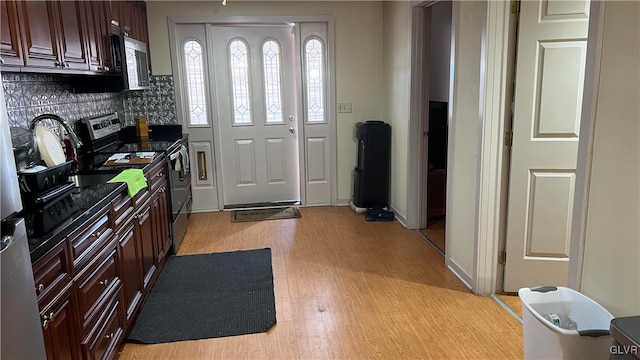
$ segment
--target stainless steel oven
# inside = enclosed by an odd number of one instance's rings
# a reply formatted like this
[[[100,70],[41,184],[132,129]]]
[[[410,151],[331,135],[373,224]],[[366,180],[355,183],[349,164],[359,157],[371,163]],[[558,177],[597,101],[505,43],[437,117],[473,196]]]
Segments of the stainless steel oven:
[[[179,249],[188,227],[188,217],[191,211],[192,198],[191,195],[191,180],[188,149],[188,141],[185,137],[180,146],[168,154],[169,162],[168,166],[169,168],[168,177],[170,192],[172,215],[171,229],[173,244],[172,252],[176,253]]]

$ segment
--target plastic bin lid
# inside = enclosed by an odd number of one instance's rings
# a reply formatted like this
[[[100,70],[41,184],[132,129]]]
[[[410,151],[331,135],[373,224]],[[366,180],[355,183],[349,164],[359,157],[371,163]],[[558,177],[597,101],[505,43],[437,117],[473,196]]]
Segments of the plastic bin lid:
[[[619,343],[624,346],[635,346],[637,350],[640,346],[640,316],[632,316],[628,317],[615,318],[611,321],[610,328],[611,336]]]

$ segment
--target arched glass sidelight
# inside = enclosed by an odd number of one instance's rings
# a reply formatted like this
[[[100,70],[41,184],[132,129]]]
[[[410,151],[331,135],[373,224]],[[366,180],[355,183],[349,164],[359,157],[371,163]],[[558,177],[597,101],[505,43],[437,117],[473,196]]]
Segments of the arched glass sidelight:
[[[203,52],[201,44],[197,41],[193,40],[185,41],[183,48],[185,65],[185,75],[187,95],[188,113],[188,117],[189,125],[208,125],[206,105],[206,100],[204,79]]]
[[[252,119],[250,99],[250,93],[249,58],[249,54],[247,45],[242,39],[235,39],[229,43],[228,53],[231,80],[231,86],[233,114],[233,125],[244,124],[249,124],[253,123]]]
[[[305,43],[304,49],[305,69],[304,73],[306,88],[306,108],[307,122],[325,122],[325,59],[325,54],[324,45],[319,38],[310,38]]]

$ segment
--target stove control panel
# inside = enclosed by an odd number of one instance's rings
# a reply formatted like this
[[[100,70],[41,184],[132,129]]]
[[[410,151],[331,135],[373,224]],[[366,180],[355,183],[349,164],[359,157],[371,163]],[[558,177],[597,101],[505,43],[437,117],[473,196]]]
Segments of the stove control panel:
[[[82,123],[85,124],[90,138],[92,141],[100,139],[112,134],[117,133],[121,128],[121,123],[117,113],[112,113],[105,115],[92,118],[81,119]]]

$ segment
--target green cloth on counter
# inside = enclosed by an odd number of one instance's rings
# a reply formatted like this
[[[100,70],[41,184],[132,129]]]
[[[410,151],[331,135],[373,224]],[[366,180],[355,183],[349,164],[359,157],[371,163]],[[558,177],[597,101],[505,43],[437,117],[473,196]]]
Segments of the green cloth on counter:
[[[141,169],[126,169],[116,176],[108,181],[108,183],[112,183],[123,182],[127,183],[128,191],[128,195],[132,198],[142,189],[147,187],[147,182],[143,172]]]

